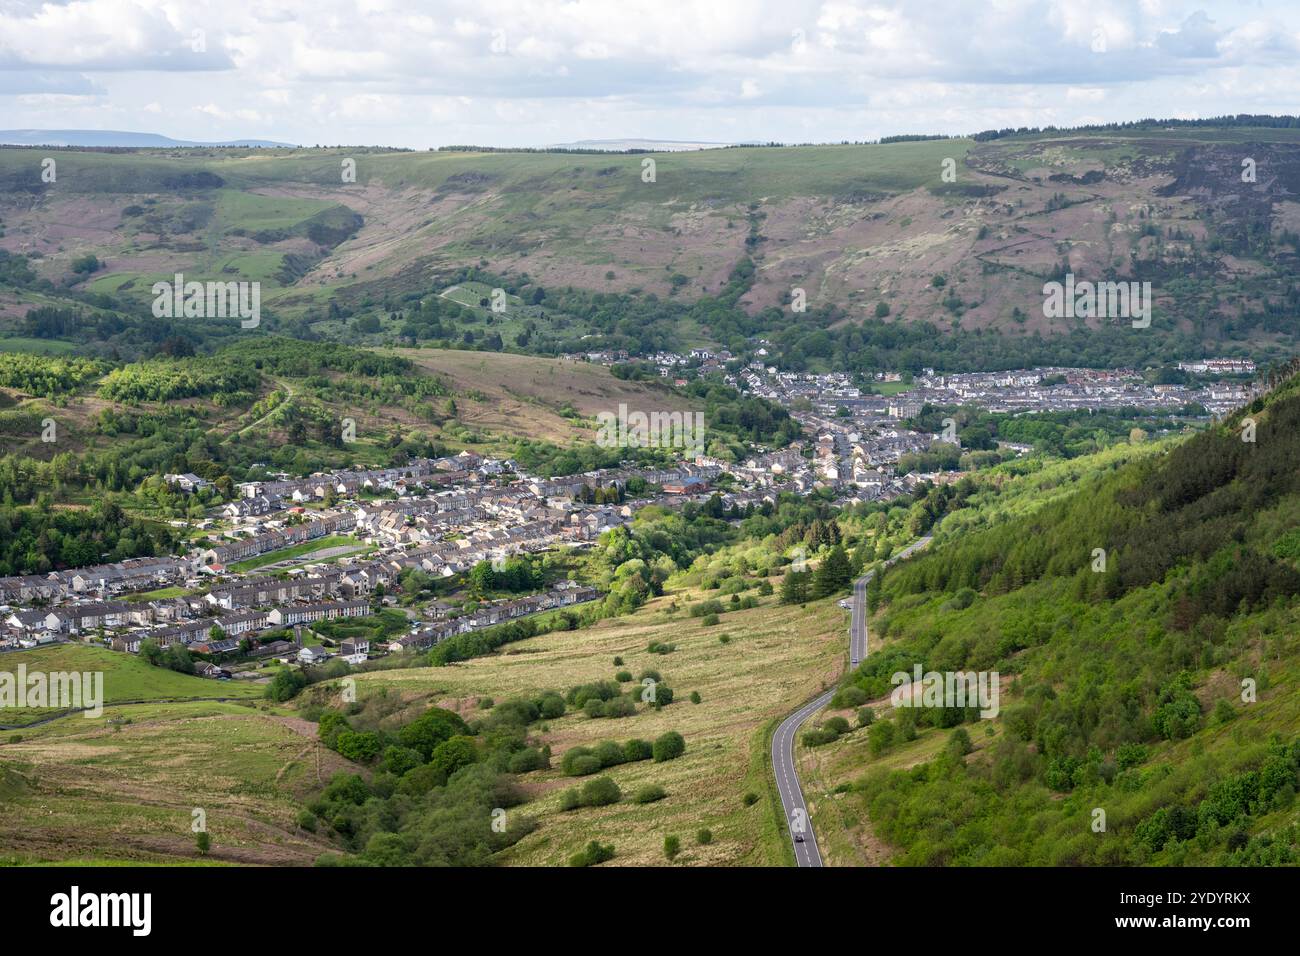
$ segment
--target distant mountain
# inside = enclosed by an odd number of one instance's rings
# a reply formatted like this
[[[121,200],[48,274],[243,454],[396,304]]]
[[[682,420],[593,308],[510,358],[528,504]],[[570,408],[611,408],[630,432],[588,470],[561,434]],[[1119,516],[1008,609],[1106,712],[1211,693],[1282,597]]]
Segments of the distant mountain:
[[[629,139],[594,140],[582,140],[569,143],[553,144],[547,148],[558,149],[577,149],[600,150],[615,152],[635,149],[642,150],[673,152],[721,148],[734,144],[717,142],[660,140],[631,138]]]
[[[187,147],[290,147],[294,144],[258,139],[241,139],[218,142],[206,142],[179,140],[158,134],[107,130],[51,130],[22,129],[18,130],[0,130],[0,144],[17,145],[166,148]]]

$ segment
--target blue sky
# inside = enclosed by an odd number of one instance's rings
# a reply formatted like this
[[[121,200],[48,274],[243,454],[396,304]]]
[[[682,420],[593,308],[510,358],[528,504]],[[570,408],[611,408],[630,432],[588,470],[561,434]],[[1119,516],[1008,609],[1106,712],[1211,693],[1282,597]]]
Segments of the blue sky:
[[[826,142],[912,132],[970,132],[990,127],[1084,123],[1158,116],[1191,118],[1238,112],[1296,113],[1300,82],[1300,3],[1178,3],[1171,0],[776,0],[533,0],[256,0],[75,0],[71,2],[0,0],[0,128],[80,128],[148,131],[196,141],[254,137],[308,144],[380,144],[421,148],[446,144],[525,145],[630,137],[680,140]]]

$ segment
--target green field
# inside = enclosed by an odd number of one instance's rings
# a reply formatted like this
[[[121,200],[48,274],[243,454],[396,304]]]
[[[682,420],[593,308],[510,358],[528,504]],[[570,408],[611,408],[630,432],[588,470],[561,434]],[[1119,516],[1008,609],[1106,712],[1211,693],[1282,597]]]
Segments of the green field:
[[[104,702],[108,704],[124,701],[218,697],[249,698],[260,696],[264,688],[258,685],[232,681],[221,682],[200,678],[153,666],[135,655],[79,644],[57,644],[39,648],[0,655],[0,670],[16,674],[19,665],[25,665],[28,672],[86,672],[103,674]],[[9,725],[23,725],[58,713],[58,709],[47,708],[0,709],[0,722]],[[62,721],[99,722],[74,715]]]

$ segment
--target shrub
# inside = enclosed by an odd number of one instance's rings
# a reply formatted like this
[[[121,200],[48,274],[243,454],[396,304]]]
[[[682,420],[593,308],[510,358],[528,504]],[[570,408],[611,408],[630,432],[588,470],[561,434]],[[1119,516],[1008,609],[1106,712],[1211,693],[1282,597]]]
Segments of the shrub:
[[[651,743],[642,739],[633,739],[626,742],[623,749],[625,760],[629,762],[635,762],[652,759],[653,755],[653,748]]]
[[[614,666],[619,667],[623,666],[624,662],[623,658],[620,656],[616,656],[613,660]]]
[[[568,776],[586,776],[597,772],[602,769],[599,758],[588,752],[584,754],[575,755],[572,750],[567,752],[562,760],[561,767],[563,773]]]
[[[384,750],[382,764],[384,770],[399,777],[423,763],[419,753],[413,749],[395,745],[391,745]]]
[[[871,725],[869,732],[869,748],[873,756],[879,756],[888,750],[895,742],[896,733],[894,723],[890,721],[880,721]]]
[[[603,741],[596,745],[593,752],[599,760],[602,768],[617,765],[626,761],[624,748],[615,742],[611,741]]]
[[[708,614],[703,617],[701,622],[703,626],[713,626],[719,624],[719,619],[717,614]]]
[[[632,801],[637,804],[646,804],[658,801],[666,797],[666,792],[660,785],[650,784],[638,788],[633,795]]]
[[[859,727],[869,727],[875,720],[875,711],[870,707],[864,706],[859,708],[856,715]]]
[[[549,767],[549,761],[541,751],[534,747],[529,747],[512,754],[509,759],[507,765],[508,772],[516,774],[525,773]]]
[[[675,731],[668,731],[655,739],[652,748],[653,762],[663,762],[674,759],[685,752],[685,742],[683,737]]]
[[[690,699],[693,704],[698,704],[702,702],[702,698],[698,691],[691,691]]]
[[[603,845],[594,840],[589,842],[584,850],[571,856],[568,865],[576,867],[585,867],[595,865],[612,859],[614,855],[614,845]]]
[[[371,732],[361,732],[346,730],[339,733],[337,739],[337,749],[340,755],[350,760],[365,763],[375,760],[381,752],[382,742],[378,734]]]
[[[697,844],[702,846],[711,844],[713,839],[713,835],[710,829],[702,828],[696,833]]]
[[[615,674],[615,680],[621,683],[627,683],[633,681],[633,676],[631,672],[626,670],[621,670]]]
[[[869,695],[864,689],[856,685],[849,685],[838,690],[832,699],[830,707],[839,709],[858,707],[866,704],[869,700]]]
[[[951,734],[946,746],[947,752],[955,757],[963,757],[973,751],[973,745],[969,735],[965,728],[958,727]]]
[[[748,807],[753,805],[759,801],[759,796],[751,791],[745,793],[742,799],[742,802],[744,806]]]
[[[566,704],[563,696],[553,691],[548,691],[535,700],[537,706],[539,718],[550,720],[562,717],[566,709]]]
[[[674,860],[679,853],[681,848],[680,839],[674,835],[667,835],[664,840],[664,855],[670,861]]]
[[[300,811],[297,817],[297,824],[300,828],[310,832],[316,832],[317,827],[316,816],[310,811],[305,809]]]
[[[580,793],[581,805],[591,807],[608,805],[618,802],[622,797],[621,791],[616,782],[610,777],[599,777],[585,783],[582,787]]]
[[[196,834],[196,849],[199,855],[206,855],[210,848],[211,843],[209,834],[205,831],[201,831]]]

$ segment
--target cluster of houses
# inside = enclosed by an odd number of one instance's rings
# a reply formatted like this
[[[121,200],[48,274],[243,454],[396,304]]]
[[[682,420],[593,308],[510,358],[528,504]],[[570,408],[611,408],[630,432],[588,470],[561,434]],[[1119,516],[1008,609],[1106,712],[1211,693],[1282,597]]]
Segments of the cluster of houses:
[[[563,544],[580,547],[627,523],[650,499],[664,504],[703,498],[722,467],[712,461],[645,470],[611,469],[558,479],[521,478],[507,482],[460,481],[460,476],[512,473],[512,464],[463,454],[446,459],[417,460],[402,468],[241,485],[242,501],[293,501],[296,494],[323,497],[322,488],[331,487],[346,496],[366,487],[396,489],[400,495],[311,508],[294,505],[263,515],[239,515],[226,530],[184,556],[138,559],[45,574],[0,578],[0,650],[71,639],[101,639],[123,652],[137,652],[147,639],[163,647],[180,644],[207,655],[236,651],[242,640],[266,630],[309,626],[316,621],[368,615],[377,588],[392,589],[401,573],[412,568],[443,578],[470,570],[477,562],[542,551]],[[598,593],[570,582],[545,593],[484,605],[472,615],[438,619],[395,643],[425,646],[452,634],[599,597]],[[280,574],[231,572],[231,564],[337,534],[353,535],[366,556],[339,556],[338,563],[307,563]],[[619,504],[584,504],[582,489],[622,487],[634,476],[665,489],[658,497]],[[182,596],[126,601],[122,596],[169,587],[183,588]]]

